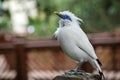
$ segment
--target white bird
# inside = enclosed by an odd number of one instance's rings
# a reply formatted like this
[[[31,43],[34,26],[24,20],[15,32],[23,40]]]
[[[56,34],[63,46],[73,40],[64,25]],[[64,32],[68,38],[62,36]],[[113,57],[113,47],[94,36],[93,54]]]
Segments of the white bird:
[[[77,17],[72,13],[68,11],[65,11],[61,12],[55,12],[55,14],[57,14],[60,18],[59,22],[59,26],[55,32],[54,34],[58,41],[63,51],[70,57],[75,60],[79,62],[81,66],[85,61],[89,61],[94,68],[97,69],[97,70],[99,73],[102,79],[102,75],[104,77],[103,73],[100,67],[101,63],[99,60],[96,55],[93,47],[88,39],[87,35],[84,32],[81,28],[80,25],[82,21],[83,23],[82,19],[81,19]]]

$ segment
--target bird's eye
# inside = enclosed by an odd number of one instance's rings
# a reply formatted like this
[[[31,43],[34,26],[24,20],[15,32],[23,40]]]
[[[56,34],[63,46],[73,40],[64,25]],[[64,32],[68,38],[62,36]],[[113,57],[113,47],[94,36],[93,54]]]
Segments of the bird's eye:
[[[71,16],[65,15],[63,15],[63,19],[66,19],[72,21],[70,17]]]

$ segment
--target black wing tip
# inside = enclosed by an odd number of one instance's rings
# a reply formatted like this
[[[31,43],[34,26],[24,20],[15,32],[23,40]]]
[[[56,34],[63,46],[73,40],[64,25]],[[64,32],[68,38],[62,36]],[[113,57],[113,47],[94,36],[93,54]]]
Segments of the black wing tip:
[[[102,64],[99,59],[97,59],[95,60],[99,63],[98,64],[102,66]]]
[[[102,80],[103,77],[103,80],[105,80],[105,76],[104,76],[103,72],[99,71],[99,76],[100,74],[101,80]]]

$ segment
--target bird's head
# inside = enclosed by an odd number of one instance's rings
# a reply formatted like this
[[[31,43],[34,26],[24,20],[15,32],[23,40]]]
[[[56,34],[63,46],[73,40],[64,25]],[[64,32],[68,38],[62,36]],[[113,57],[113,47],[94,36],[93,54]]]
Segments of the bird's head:
[[[60,17],[60,18],[64,20],[68,20],[72,21],[70,14],[69,15],[70,11],[68,14],[68,11],[63,11],[65,12],[53,12]]]
[[[61,23],[60,21],[61,25],[63,24],[67,24],[71,23],[75,22],[73,23],[79,24],[84,21],[81,21],[83,20],[77,17],[71,12],[67,11],[62,11],[64,12],[53,12],[60,17],[60,19]]]

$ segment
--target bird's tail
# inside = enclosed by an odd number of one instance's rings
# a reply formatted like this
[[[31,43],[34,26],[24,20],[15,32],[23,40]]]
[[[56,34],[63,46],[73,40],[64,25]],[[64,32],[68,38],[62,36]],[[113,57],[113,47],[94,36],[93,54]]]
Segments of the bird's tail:
[[[105,80],[105,77],[101,68],[100,65],[102,65],[100,61],[97,59],[95,60],[94,60],[91,62],[90,62],[95,69],[97,69],[102,80],[102,78]]]

